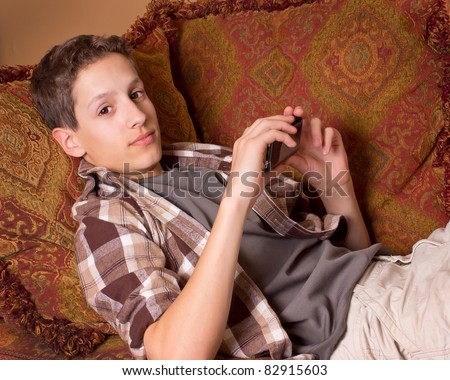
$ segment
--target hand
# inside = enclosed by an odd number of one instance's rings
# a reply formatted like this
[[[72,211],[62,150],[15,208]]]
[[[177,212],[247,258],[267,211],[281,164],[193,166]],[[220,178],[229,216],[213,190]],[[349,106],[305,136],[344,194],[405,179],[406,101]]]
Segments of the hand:
[[[351,180],[349,171],[347,155],[343,144],[342,137],[338,130],[330,127],[323,128],[320,119],[312,118],[309,123],[304,119],[299,149],[296,154],[286,160],[285,164],[294,168],[304,175],[307,181],[318,190],[322,192],[329,192],[333,186],[337,185],[342,186]],[[287,107],[284,111],[284,115],[290,115],[303,116],[303,109],[300,107]]]
[[[297,145],[290,135],[295,133],[296,129],[291,124],[294,119],[292,115],[277,115],[256,120],[251,126],[246,129],[240,138],[236,140],[233,149],[233,157],[226,196],[238,196],[251,199],[255,199],[263,189],[264,181],[262,170],[267,146],[275,141],[279,141],[290,147],[294,147]]]
[[[348,231],[343,243],[347,248],[355,250],[364,248],[370,245],[370,239],[358,204],[349,170],[347,156],[340,133],[335,128],[322,128],[321,121],[315,118],[308,123],[304,120],[300,144],[298,152],[286,160],[285,164],[295,168],[301,172],[309,183],[317,189],[326,210],[330,214],[343,215],[346,219]],[[284,111],[284,115],[293,115],[302,116],[304,110],[300,107],[287,107]]]

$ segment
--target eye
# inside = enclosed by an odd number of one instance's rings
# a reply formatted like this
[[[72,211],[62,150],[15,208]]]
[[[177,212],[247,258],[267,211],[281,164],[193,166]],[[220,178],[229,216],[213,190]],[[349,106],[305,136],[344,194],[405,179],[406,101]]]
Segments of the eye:
[[[111,111],[112,107],[110,106],[106,106],[102,108],[101,108],[99,112],[99,116],[105,115],[109,113]]]
[[[145,92],[141,90],[135,90],[137,91],[133,91],[130,95],[130,99],[135,100],[141,98],[143,95],[144,97]]]

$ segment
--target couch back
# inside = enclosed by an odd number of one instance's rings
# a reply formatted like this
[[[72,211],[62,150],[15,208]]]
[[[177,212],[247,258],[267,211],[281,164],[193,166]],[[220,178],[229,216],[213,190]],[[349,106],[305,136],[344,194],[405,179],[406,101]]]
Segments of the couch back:
[[[449,14],[445,1],[429,0],[418,3],[404,0],[356,0],[237,2],[205,0],[194,3],[157,1],[150,5],[146,14],[128,31],[138,50],[145,41],[147,32],[155,25],[162,28],[170,44],[170,55],[174,80],[185,100],[197,134],[200,140],[229,146],[257,118],[281,112],[286,105],[302,105],[309,117],[320,117],[324,125],[338,128],[343,135],[359,200],[374,241],[383,242],[398,252],[407,254],[416,240],[426,237],[436,228],[445,225],[448,218],[448,177],[442,164],[447,156],[442,147],[449,129]],[[135,31],[141,32],[137,39]]]
[[[177,0],[156,0],[149,3],[146,12],[124,34],[133,47],[147,91],[157,110],[164,142],[199,140],[229,146],[257,118],[281,112],[286,105],[302,105],[308,117],[320,117],[325,125],[339,129],[343,135],[359,200],[373,240],[384,243],[399,253],[407,254],[416,240],[427,237],[433,230],[446,224],[450,213],[450,146],[447,142],[450,132],[450,16],[445,0],[408,1],[404,0],[276,0],[260,1],[200,0],[196,2]],[[79,282],[73,255],[73,236],[76,226],[71,217],[71,206],[83,187],[83,182],[76,176],[78,161],[63,155],[30,100],[29,82],[32,66],[0,67],[0,261],[8,261],[8,270],[16,275],[30,294],[41,316],[49,318],[62,318],[82,328],[87,325],[109,335],[114,332],[86,306]],[[0,316],[24,324],[24,315],[15,311],[14,303],[5,303],[6,292],[13,289],[0,288]]]

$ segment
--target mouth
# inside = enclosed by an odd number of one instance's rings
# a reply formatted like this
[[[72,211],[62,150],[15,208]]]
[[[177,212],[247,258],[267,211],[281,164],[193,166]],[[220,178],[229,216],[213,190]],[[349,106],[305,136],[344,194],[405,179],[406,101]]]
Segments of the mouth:
[[[154,141],[155,137],[154,139],[155,132],[148,132],[138,136],[130,145],[135,146],[145,146],[150,144]]]

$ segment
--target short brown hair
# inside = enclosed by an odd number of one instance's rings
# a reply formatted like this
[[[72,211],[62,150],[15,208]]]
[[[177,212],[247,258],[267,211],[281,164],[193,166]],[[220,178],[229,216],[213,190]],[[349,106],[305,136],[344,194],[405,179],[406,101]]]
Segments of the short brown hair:
[[[126,40],[118,36],[111,36],[107,37],[91,35],[81,35],[72,38],[63,43],[52,48],[41,60],[33,72],[31,82],[32,100],[50,129],[65,126],[76,131],[78,125],[74,110],[74,103],[72,95],[73,85],[79,72],[87,66],[95,62],[109,53],[118,53],[123,55],[135,64]]]

